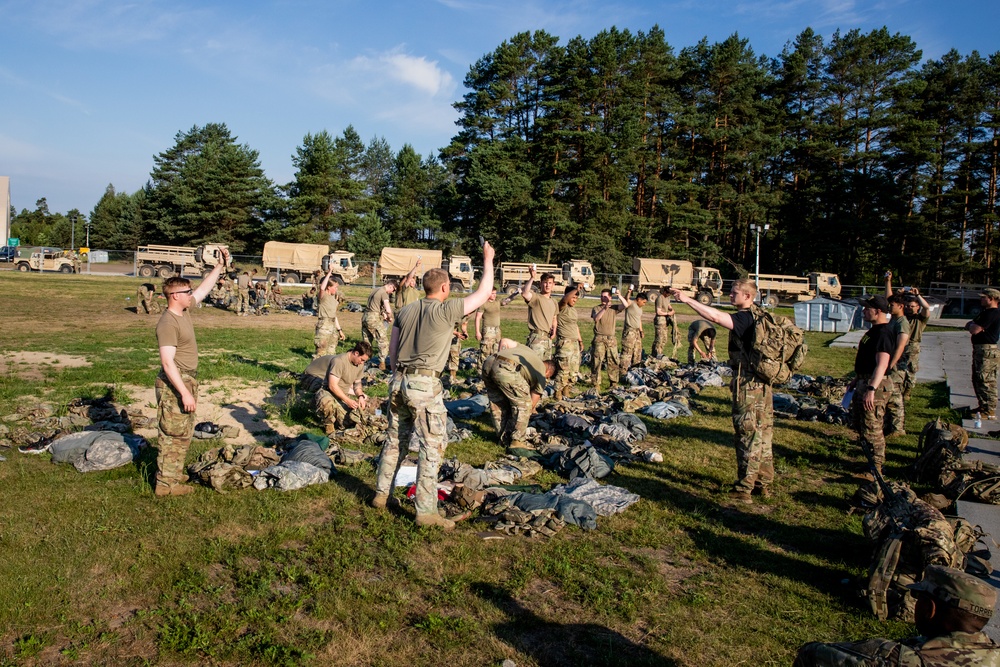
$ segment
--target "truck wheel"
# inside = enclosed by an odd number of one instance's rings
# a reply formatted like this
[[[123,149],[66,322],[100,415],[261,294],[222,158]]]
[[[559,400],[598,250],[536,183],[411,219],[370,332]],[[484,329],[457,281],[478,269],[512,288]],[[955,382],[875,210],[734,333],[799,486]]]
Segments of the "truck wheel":
[[[138,268],[138,276],[145,278],[150,278],[154,276],[155,270],[153,266],[144,264]]]
[[[174,275],[174,271],[172,267],[167,265],[163,265],[157,268],[157,275],[162,279],[168,279]]]
[[[452,281],[450,286],[452,292],[464,292],[464,287],[462,283],[458,281]]]
[[[766,299],[766,305],[771,308],[776,308],[779,304],[779,298],[775,295],[769,295]]]
[[[69,274],[74,272],[74,270],[72,266],[66,265],[64,265],[59,268],[59,272],[65,274]]]
[[[271,271],[266,274],[266,279],[269,281],[273,280],[277,280],[278,276],[276,271]]]
[[[704,305],[709,305],[713,302],[713,297],[711,293],[703,291],[698,293],[696,300],[700,303]]]
[[[30,266],[27,262],[22,262],[17,264],[17,270],[22,272],[26,272],[30,271]]]
[[[299,283],[300,279],[299,275],[294,272],[287,272],[283,274],[283,283]]]

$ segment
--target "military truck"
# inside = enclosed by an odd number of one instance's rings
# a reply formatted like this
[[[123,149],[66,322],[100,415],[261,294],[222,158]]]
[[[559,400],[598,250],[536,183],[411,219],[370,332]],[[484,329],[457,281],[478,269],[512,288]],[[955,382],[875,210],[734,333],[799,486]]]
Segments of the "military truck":
[[[229,247],[222,244],[206,244],[196,248],[164,245],[155,245],[139,246],[136,255],[136,272],[139,277],[150,278],[155,275],[163,279],[175,276],[182,276],[186,273],[201,276],[207,275],[222,259],[221,250]]]
[[[591,290],[594,285],[595,278],[591,263],[587,260],[573,259],[563,263],[561,267],[556,264],[534,264],[539,278],[545,273],[554,274],[556,287],[563,287],[571,283],[583,285],[585,291]],[[506,291],[513,287],[519,287],[530,278],[530,269],[533,263],[527,262],[502,262],[499,271],[502,290]]]
[[[639,292],[650,291],[657,293],[663,288],[671,287],[700,302],[707,305],[718,301],[722,295],[722,278],[718,269],[710,267],[694,266],[691,261],[671,259],[634,258],[632,268],[635,278],[636,287]]]
[[[813,272],[803,277],[787,275],[765,274],[750,274],[749,278],[757,282],[761,303],[771,307],[777,306],[780,301],[800,301],[807,300],[820,296],[840,299],[841,285],[837,274],[817,272]]]
[[[442,268],[448,272],[452,291],[470,291],[475,279],[471,258],[463,255],[454,255],[442,261],[443,252],[439,250],[408,248],[391,248],[387,247],[382,250],[379,261],[379,271],[383,280],[394,278],[398,280],[406,276],[416,264],[418,257],[422,260],[421,268],[417,274],[418,279],[430,268]]]
[[[42,271],[57,272],[67,274],[80,273],[81,265],[79,259],[74,252],[40,248],[32,252],[28,259],[18,258],[15,265],[18,271],[24,272],[35,271]]]
[[[354,253],[337,250],[331,253],[328,246],[320,244],[290,243],[275,241],[270,241],[264,244],[263,259],[263,267],[268,280],[275,279],[285,283],[299,283],[318,270],[326,272],[333,266],[332,278],[341,285],[354,283],[358,276],[358,268],[353,261]]]

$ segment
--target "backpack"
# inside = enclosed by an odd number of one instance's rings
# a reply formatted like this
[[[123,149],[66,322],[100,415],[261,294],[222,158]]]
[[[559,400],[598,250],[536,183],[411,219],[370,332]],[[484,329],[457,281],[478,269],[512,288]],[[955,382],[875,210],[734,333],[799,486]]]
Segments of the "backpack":
[[[929,483],[938,480],[939,475],[946,464],[954,460],[961,461],[961,455],[967,447],[969,437],[967,431],[960,426],[943,422],[940,418],[926,424],[919,437],[920,454],[910,468],[913,479],[918,482]]]
[[[804,340],[804,332],[788,318],[776,315],[756,306],[751,306],[755,330],[754,344],[751,349],[742,351],[749,362],[751,372],[762,382],[771,385],[785,384],[802,365],[808,353],[808,347]]]

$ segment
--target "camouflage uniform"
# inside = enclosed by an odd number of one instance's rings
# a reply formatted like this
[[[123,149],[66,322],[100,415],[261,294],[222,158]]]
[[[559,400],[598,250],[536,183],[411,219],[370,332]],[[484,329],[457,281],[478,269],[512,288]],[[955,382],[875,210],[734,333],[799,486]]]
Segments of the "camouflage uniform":
[[[642,357],[642,343],[641,332],[636,329],[632,329],[623,333],[620,356],[619,361],[621,369],[627,370],[641,363]]]
[[[532,392],[539,394],[544,393],[546,383],[542,358],[529,348],[520,345],[488,358],[484,363],[483,378],[500,444],[506,447],[524,447],[526,439],[526,432],[532,410]]]
[[[250,307],[250,297],[249,290],[251,283],[249,275],[240,275],[237,282],[237,286],[238,292],[236,314],[248,314]]]
[[[773,408],[773,391],[771,386],[760,381],[753,375],[749,358],[750,349],[744,349],[744,344],[752,339],[755,322],[752,312],[745,310],[733,314],[734,320],[748,326],[748,341],[742,341],[735,333],[730,335],[729,352],[733,375],[730,387],[732,395],[732,420],[734,428],[734,446],[736,451],[738,478],[734,486],[734,491],[749,494],[758,486],[765,495],[774,480],[774,471],[772,447],[774,419]]]
[[[337,314],[339,303],[338,296],[325,293],[320,295],[317,312],[318,318],[314,334],[314,341],[315,349],[314,358],[335,354],[340,338],[340,326]]]
[[[320,388],[316,393],[314,399],[314,408],[327,436],[333,435],[337,429],[348,429],[357,422],[356,415],[358,411],[352,410],[339,400],[326,388]]]
[[[159,314],[162,312],[160,306],[156,300],[155,290],[151,290],[148,284],[141,284],[137,291],[137,314]]]
[[[669,339],[672,345],[671,357],[676,357],[678,347],[680,343],[680,337],[675,316],[669,315],[655,315],[653,320],[654,328],[654,339],[651,354],[658,357],[662,355]],[[662,291],[655,301],[655,309],[665,311],[670,304],[670,299]],[[670,332],[668,339],[668,328]]]
[[[529,334],[526,345],[544,359],[551,359],[553,350],[553,341],[547,332],[534,331]]]
[[[907,317],[910,323],[911,333],[906,352],[908,362],[903,381],[903,400],[908,402],[913,387],[916,383],[916,376],[919,370],[919,357],[921,349],[922,334],[929,320],[929,314],[923,310],[915,315]]]
[[[885,411],[885,429],[888,433],[905,432],[905,407],[903,397],[903,388],[908,368],[908,361],[907,346],[896,365],[886,374],[892,381],[892,391],[888,398]],[[911,331],[910,324],[905,316],[893,317],[890,323],[897,338],[901,335],[910,335]]]
[[[482,337],[480,343],[479,362],[481,371],[483,363],[487,357],[493,355],[499,350],[499,346],[502,336],[500,327],[495,327],[483,325],[482,330]]]
[[[362,319],[362,340],[369,343],[373,349],[377,349],[380,361],[384,363],[388,357],[389,339],[385,328],[384,307],[383,300],[387,300],[389,296],[386,292],[384,287],[374,291],[369,298],[367,307]]]
[[[169,487],[183,483],[188,479],[184,469],[185,458],[193,436],[195,421],[195,412],[185,413],[180,395],[171,384],[165,373],[161,371],[155,382],[155,395],[158,403],[157,414],[158,419],[157,466],[156,480],[157,486],[164,485]],[[181,378],[188,390],[197,399],[198,382],[194,374],[181,371]]]
[[[557,312],[557,303],[549,296],[544,296],[540,294],[534,294],[528,304],[528,319],[529,333],[526,344],[533,351],[540,356],[542,360],[551,360],[553,353],[553,341],[551,335],[553,320]]]
[[[461,334],[456,333],[452,338],[446,369],[453,379],[458,372],[463,338]],[[460,331],[464,334],[467,327],[467,317],[462,319],[462,326],[455,331]]]
[[[874,393],[874,410],[868,411],[864,408],[865,388],[869,384],[870,376],[859,376],[851,405],[851,413],[854,428],[860,438],[867,442],[872,448],[876,465],[881,469],[885,461],[886,444],[884,430],[886,407],[894,389],[893,380],[890,376],[886,375]]]
[[[613,336],[595,335],[592,344],[592,359],[591,363],[592,369],[592,384],[596,389],[601,387],[601,370],[606,364],[609,381],[613,384],[618,383],[620,378],[620,366],[617,342]]]
[[[577,382],[580,374],[580,366],[582,353],[580,347],[580,343],[578,339],[561,338],[557,341],[555,358],[558,368],[554,381],[556,389],[567,391]]]
[[[972,376],[974,390],[978,401],[978,410],[985,415],[991,415],[996,414],[998,401],[997,382],[997,373],[1000,366],[1000,351],[995,344],[980,344],[973,346],[973,353]]]

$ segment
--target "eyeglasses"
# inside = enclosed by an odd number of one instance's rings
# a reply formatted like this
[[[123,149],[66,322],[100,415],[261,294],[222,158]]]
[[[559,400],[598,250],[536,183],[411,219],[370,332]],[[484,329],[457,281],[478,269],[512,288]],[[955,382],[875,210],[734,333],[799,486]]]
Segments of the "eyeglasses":
[[[171,295],[184,294],[191,294],[193,293],[193,289],[186,289],[188,290],[183,290],[177,291],[170,293]]]

